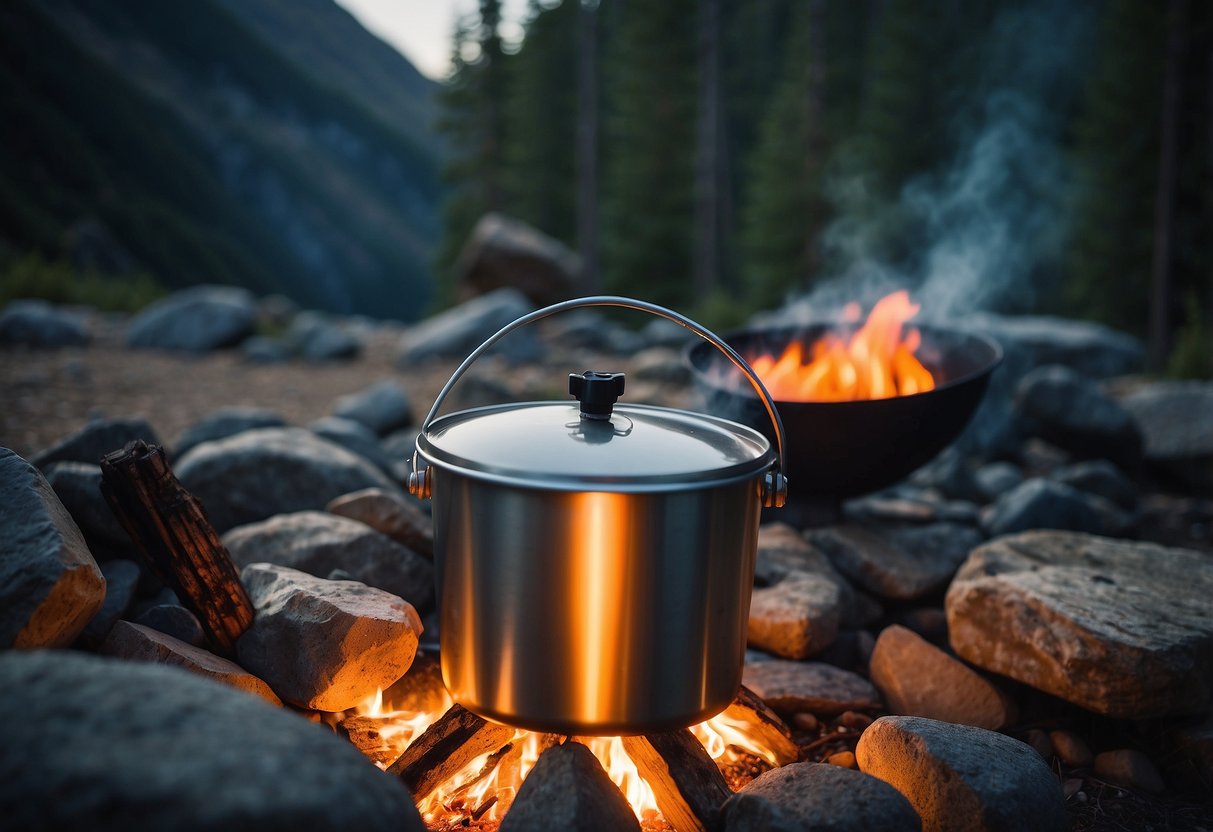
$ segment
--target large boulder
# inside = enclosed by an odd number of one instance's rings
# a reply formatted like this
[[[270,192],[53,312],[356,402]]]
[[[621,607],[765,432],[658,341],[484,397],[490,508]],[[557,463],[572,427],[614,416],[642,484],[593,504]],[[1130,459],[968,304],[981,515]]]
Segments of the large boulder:
[[[0,448],[0,550],[0,648],[66,647],[76,639],[103,605],[106,590],[104,577],[88,549],[81,532],[43,475],[33,466],[9,449]]]
[[[42,300],[15,300],[6,305],[0,313],[0,345],[15,345],[39,348],[53,348],[86,345],[90,339],[90,334],[84,318],[80,314],[54,306]]]
[[[129,326],[126,339],[127,346],[138,348],[147,348],[194,352],[205,352],[237,344],[252,334],[255,328],[257,312],[255,298],[246,290],[230,286],[202,285],[179,291],[150,305],[134,317]]]
[[[725,832],[867,832],[872,829],[890,832],[916,832],[922,828],[917,812],[901,793],[884,781],[857,771],[826,764],[806,762],[788,765],[768,771],[749,783],[727,801],[722,812]]]
[[[401,338],[396,357],[397,364],[405,370],[426,359],[462,359],[501,328],[533,310],[534,306],[518,290],[503,288],[473,299],[432,317],[410,328]],[[542,351],[532,329],[525,327],[502,340],[494,351],[514,360],[528,360],[538,357]]]
[[[141,418],[103,419],[92,421],[76,432],[63,438],[50,447],[36,454],[29,460],[44,471],[52,462],[73,461],[99,465],[101,458],[110,452],[122,449],[129,441],[142,440],[150,444],[159,444],[160,440],[149,423]]]
[[[243,568],[241,579],[257,612],[253,624],[237,641],[237,653],[242,665],[265,679],[280,697],[300,707],[336,712],[354,707],[403,676],[413,661],[423,624],[414,608],[401,598],[355,581],[328,581],[296,570],[259,562]]]
[[[214,832],[295,832],[300,829],[423,832],[424,827],[408,793],[398,780],[377,770],[349,743],[290,712],[177,668],[56,651],[0,653],[0,706],[4,713],[22,715],[8,724],[0,751],[0,814],[11,829],[75,832]]]
[[[419,609],[428,610],[434,599],[434,574],[431,562],[398,542],[357,521],[325,513],[308,511],[278,516],[231,530],[221,538],[236,564],[242,566],[263,561],[297,569],[322,578],[338,573],[402,597]]]
[[[1138,388],[1121,399],[1121,403],[1135,420],[1144,437],[1144,456],[1147,461],[1183,481],[1191,487],[1213,491],[1213,382],[1188,381],[1184,382],[1157,382]]]
[[[489,212],[478,221],[460,253],[453,267],[461,298],[466,299],[504,288],[511,288],[519,291],[536,305],[546,305],[566,299],[574,295],[581,266],[579,257],[562,243],[517,219]]]
[[[1038,531],[997,539],[975,550],[958,573],[947,594],[946,604],[951,646],[965,660],[1109,717],[1138,719],[1205,712],[1213,700],[1213,618],[1209,614],[1209,600],[1213,595],[1213,561],[1205,553],[1074,533]]]
[[[1025,743],[986,729],[909,716],[886,716],[877,720],[865,730],[855,751],[860,770],[890,784],[904,795],[922,819],[924,832],[932,830],[966,832],[1018,832],[1029,829],[1039,832],[1064,832],[1068,827],[1060,783],[1038,753]]]
[[[367,487],[377,487],[396,492],[399,488],[372,464],[347,450],[300,428],[266,428],[248,431],[221,440],[199,444],[177,461],[175,472],[182,484],[201,501],[211,521],[220,532],[278,514],[322,508],[335,497]]]

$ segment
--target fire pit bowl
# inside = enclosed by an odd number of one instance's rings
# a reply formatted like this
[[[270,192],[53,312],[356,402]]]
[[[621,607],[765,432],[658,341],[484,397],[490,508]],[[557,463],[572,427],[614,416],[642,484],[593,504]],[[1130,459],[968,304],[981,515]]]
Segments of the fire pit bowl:
[[[895,483],[937,455],[961,433],[983,397],[992,371],[1002,361],[1002,348],[987,336],[928,326],[917,326],[923,340],[916,356],[937,380],[935,390],[890,398],[832,402],[775,400],[788,436],[787,467],[791,491],[799,497],[844,498],[869,493]],[[699,392],[704,396],[707,412],[749,425],[769,435],[769,422],[759,399],[707,343],[691,345],[686,354]],[[746,359],[762,353],[778,354],[795,338],[809,345],[821,336],[841,329],[835,324],[818,323],[790,328],[744,331],[725,336],[725,341]]]

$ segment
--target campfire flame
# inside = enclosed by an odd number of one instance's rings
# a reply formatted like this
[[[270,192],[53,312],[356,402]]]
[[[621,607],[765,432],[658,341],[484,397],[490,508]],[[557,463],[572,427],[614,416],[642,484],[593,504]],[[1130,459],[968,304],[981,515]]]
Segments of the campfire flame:
[[[546,747],[565,738],[519,729],[506,747],[478,756],[417,805],[422,816],[430,829],[447,829],[485,822],[496,822],[503,818],[516,797],[516,793]],[[596,756],[612,781],[620,788],[644,828],[661,828],[661,815],[653,790],[640,774],[619,737],[575,737]],[[774,751],[747,734],[745,724],[721,714],[690,728],[718,765],[734,763],[745,755],[768,762],[773,767],[780,764]],[[391,746],[390,760],[399,756],[427,727],[441,717],[445,709],[426,711],[393,710],[385,706],[381,690],[361,705],[347,712],[347,716],[375,718],[381,742]],[[390,765],[377,755],[374,763],[384,770]]]
[[[875,304],[863,325],[847,337],[838,332],[824,335],[807,348],[798,340],[793,340],[779,357],[764,354],[750,358],[749,362],[775,399],[785,401],[841,401],[863,399],[880,399],[925,392],[935,388],[934,377],[915,355],[921,344],[921,334],[916,328],[905,328],[905,323],[919,311],[920,305],[910,301],[908,291],[902,290],[886,296]],[[861,314],[859,304],[853,303],[843,309],[843,323],[857,323]]]

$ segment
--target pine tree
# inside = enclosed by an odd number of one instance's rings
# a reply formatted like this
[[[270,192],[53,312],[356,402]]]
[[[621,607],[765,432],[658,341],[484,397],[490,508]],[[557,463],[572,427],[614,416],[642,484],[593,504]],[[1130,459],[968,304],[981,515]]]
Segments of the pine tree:
[[[440,96],[441,114],[435,127],[447,137],[449,152],[442,176],[450,189],[443,206],[443,236],[435,260],[439,283],[436,297],[438,305],[447,305],[454,300],[454,289],[448,273],[473,226],[484,213],[501,209],[504,203],[502,148],[505,133],[502,103],[507,67],[498,28],[500,23],[500,0],[481,0],[478,17],[458,19],[453,39],[451,75]]]
[[[693,207],[693,171],[696,79],[695,0],[666,0],[658,3],[631,2],[610,4],[612,35],[607,41],[607,109],[603,186],[603,275],[608,290],[675,305],[683,304],[691,298]]]

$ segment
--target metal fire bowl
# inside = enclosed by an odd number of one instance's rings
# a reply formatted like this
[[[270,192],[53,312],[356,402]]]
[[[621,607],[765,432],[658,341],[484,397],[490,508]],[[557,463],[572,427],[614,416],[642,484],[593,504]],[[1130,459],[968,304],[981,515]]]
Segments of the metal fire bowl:
[[[937,386],[933,391],[887,399],[834,402],[776,401],[787,435],[786,455],[790,498],[812,497],[837,499],[869,493],[896,483],[938,454],[963,431],[983,397],[992,371],[1002,361],[1002,349],[995,341],[983,335],[917,325],[923,339],[917,357],[935,377]],[[770,437],[769,420],[752,390],[742,388],[716,350],[704,342],[690,347],[685,355],[708,412],[752,426]],[[793,338],[809,343],[827,333],[847,330],[831,324],[812,324],[801,327],[737,332],[724,339],[745,358],[765,352],[779,355]]]

